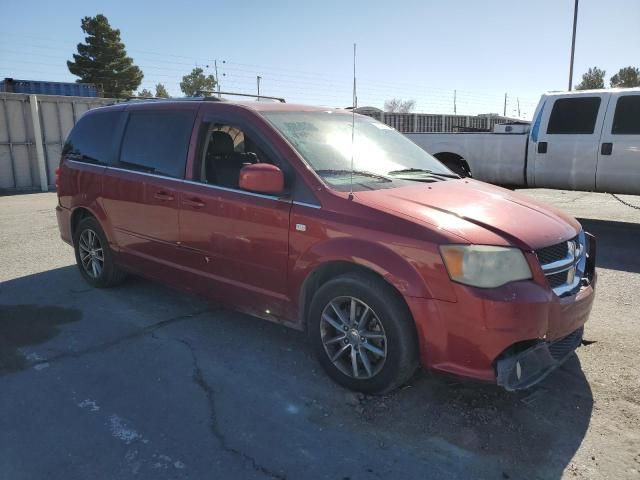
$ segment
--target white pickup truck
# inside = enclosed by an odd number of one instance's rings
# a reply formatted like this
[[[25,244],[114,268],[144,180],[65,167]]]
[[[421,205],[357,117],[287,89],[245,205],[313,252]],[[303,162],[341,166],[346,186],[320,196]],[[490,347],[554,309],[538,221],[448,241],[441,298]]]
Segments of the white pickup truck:
[[[497,125],[491,133],[406,133],[407,137],[439,159],[457,173],[491,183],[515,187],[535,187],[633,194],[640,194],[640,88],[630,88],[551,93],[542,95],[531,125]]]

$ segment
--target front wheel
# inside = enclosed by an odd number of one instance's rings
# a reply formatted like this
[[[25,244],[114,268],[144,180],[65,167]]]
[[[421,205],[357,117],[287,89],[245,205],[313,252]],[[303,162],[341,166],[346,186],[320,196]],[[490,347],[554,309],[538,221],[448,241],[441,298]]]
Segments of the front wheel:
[[[373,276],[361,274],[348,274],[336,278],[324,284],[313,297],[308,320],[309,335],[318,359],[328,375],[338,383],[348,388],[367,393],[382,393],[393,390],[407,381],[414,372],[417,364],[417,343],[414,323],[406,306],[394,291],[384,281]]]
[[[95,287],[102,288],[114,286],[122,282],[125,275],[117,266],[114,261],[113,254],[110,248],[106,237],[97,221],[93,217],[88,217],[80,221],[74,233],[74,244],[76,261],[81,274],[88,283]]]

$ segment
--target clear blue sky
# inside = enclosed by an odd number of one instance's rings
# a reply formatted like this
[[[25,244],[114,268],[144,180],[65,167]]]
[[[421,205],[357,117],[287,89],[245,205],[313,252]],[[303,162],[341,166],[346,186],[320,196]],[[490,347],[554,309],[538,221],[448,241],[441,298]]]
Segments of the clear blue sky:
[[[184,0],[180,2],[157,0],[153,2],[69,0],[59,3],[41,0],[4,2],[0,30],[0,77],[74,81],[65,64],[83,37],[80,27],[81,16],[103,13],[120,32],[130,54],[146,74],[141,87],[152,89],[156,82],[163,82],[172,94],[179,95],[179,81],[196,63],[213,71],[213,60],[218,58],[223,89],[255,92],[256,75],[262,76],[262,93],[283,96],[291,101],[338,106],[351,105],[352,43],[358,43],[358,104],[381,107],[385,99],[396,97],[417,99],[417,111],[447,113],[453,111],[453,89],[457,90],[458,113],[501,112],[504,93],[509,93],[508,114],[515,114],[519,97],[522,116],[530,116],[541,92],[567,88],[573,0],[485,1],[462,0],[352,1],[328,0],[320,2],[264,1],[213,2]],[[581,0],[577,39],[574,85],[588,67],[596,65],[607,71],[607,78],[622,66],[640,66],[640,0]]]

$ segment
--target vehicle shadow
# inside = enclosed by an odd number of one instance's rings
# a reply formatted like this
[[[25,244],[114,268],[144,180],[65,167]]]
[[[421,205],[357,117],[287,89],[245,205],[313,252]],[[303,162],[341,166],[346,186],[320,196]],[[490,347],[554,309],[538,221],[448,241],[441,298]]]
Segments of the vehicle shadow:
[[[44,370],[56,372],[56,388],[65,388],[66,378],[101,404],[108,404],[115,390],[126,396],[125,382],[132,389],[125,409],[132,424],[149,424],[148,435],[160,443],[165,431],[173,432],[175,444],[190,446],[209,443],[211,432],[200,427],[208,425],[231,451],[241,444],[254,461],[287,478],[488,478],[559,479],[582,443],[590,422],[593,406],[592,392],[575,355],[535,389],[512,394],[494,386],[420,371],[406,386],[386,396],[361,396],[337,386],[322,373],[307,345],[304,334],[253,317],[220,309],[190,316],[188,312],[203,311],[199,300],[133,276],[123,286],[104,290],[91,289],[82,280],[74,265],[0,283],[0,333],[31,311],[41,312],[43,304],[58,309],[48,330],[40,312],[36,320],[46,334],[15,338],[15,342],[0,345],[14,353],[25,346],[41,343],[42,350],[69,359]],[[216,454],[188,447],[183,454],[192,471],[206,469]],[[87,425],[80,408],[66,427],[79,439],[103,434]],[[26,413],[31,409],[53,413],[63,406],[52,401],[45,406],[28,391],[20,391]],[[170,395],[156,398],[152,392],[166,384],[166,390],[187,392],[174,406]],[[9,375],[0,376],[0,391],[10,375],[19,375],[31,366],[20,359]],[[182,319],[158,329],[148,327],[148,317],[156,324],[169,317]],[[190,415],[162,416],[163,411],[195,411],[193,424]],[[136,356],[142,345],[151,350],[148,357]],[[208,397],[214,410],[205,410],[203,399]],[[75,354],[66,356],[63,349],[72,346]],[[15,436],[29,435],[28,431],[10,431]],[[168,364],[181,369],[186,365],[188,370],[166,370]],[[129,339],[122,343],[113,336]],[[148,399],[138,408],[141,398]]]
[[[640,255],[629,255],[629,252],[634,252],[640,243],[640,224],[608,220],[600,220],[584,218],[578,218],[579,221],[585,230],[596,236],[597,244],[597,258],[596,263],[598,267],[609,269],[625,271],[633,273],[640,273]]]
[[[494,386],[420,371],[412,383],[388,398],[368,398],[364,416],[365,420],[390,433],[396,442],[401,441],[408,447],[422,444],[423,448],[437,449],[453,458],[466,458],[464,467],[460,472],[461,478],[470,471],[474,472],[474,478],[531,478],[560,479],[581,444],[589,426],[593,407],[592,392],[582,370],[578,356],[573,355],[566,363],[540,384],[526,391],[511,393]]]

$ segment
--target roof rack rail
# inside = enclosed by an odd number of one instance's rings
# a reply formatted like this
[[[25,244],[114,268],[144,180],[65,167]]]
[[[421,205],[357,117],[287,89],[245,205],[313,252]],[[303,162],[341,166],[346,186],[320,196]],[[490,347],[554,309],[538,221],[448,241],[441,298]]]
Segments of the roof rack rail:
[[[150,97],[144,96],[146,97],[138,96],[129,96],[124,98],[122,101],[125,102],[137,100],[166,100],[166,98],[162,97]]]
[[[251,94],[246,93],[226,92],[222,92],[207,90],[201,90],[196,93],[196,95],[208,94],[211,95],[229,95],[236,96],[257,98],[258,100],[263,99],[276,100],[282,103],[286,103],[285,99],[281,97],[277,97],[261,95]],[[204,96],[204,100],[215,101],[221,101],[222,99],[218,97],[212,96]]]

